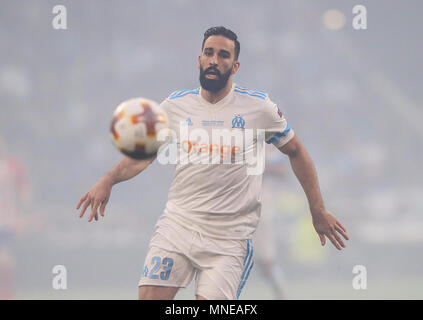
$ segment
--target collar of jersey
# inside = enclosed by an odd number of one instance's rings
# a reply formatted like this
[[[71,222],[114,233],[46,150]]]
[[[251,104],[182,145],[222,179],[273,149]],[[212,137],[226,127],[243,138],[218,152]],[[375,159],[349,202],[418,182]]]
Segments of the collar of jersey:
[[[216,110],[220,110],[222,108],[230,101],[233,96],[234,89],[236,84],[234,82],[230,91],[223,99],[214,104],[209,102],[205,99],[203,98],[201,94],[202,89],[200,86],[199,98],[202,103],[203,104],[207,107],[216,111]]]

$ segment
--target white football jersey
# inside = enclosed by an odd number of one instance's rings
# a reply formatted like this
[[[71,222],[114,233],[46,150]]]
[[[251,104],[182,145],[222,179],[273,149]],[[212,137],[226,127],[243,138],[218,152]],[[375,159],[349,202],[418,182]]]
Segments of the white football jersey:
[[[284,145],[295,135],[279,108],[268,97],[263,91],[252,91],[234,84],[230,93],[217,103],[212,104],[201,97],[201,89],[176,91],[161,103],[162,108],[166,111],[173,134],[170,144],[158,155],[158,160],[163,163],[163,159],[171,154],[177,155],[176,165],[164,213],[157,224],[175,222],[213,238],[226,239],[250,239],[257,226],[260,215],[262,175],[260,169],[258,151],[261,143],[264,152],[264,142],[272,143],[278,148]]]

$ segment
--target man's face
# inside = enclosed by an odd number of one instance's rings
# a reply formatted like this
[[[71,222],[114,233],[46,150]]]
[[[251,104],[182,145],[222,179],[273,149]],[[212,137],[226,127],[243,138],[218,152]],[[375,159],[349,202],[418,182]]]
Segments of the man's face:
[[[217,36],[211,36],[205,41],[202,53],[198,59],[198,66],[200,70],[200,83],[202,88],[208,91],[217,92],[225,87],[230,77],[235,74],[239,67],[239,62],[234,60],[235,50],[235,42],[223,36]]]

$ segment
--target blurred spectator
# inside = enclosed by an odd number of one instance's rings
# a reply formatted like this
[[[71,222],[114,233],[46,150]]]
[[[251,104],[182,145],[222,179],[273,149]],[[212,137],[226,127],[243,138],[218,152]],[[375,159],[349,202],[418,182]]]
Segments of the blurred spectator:
[[[14,299],[15,283],[13,246],[17,236],[23,231],[22,214],[24,206],[28,202],[29,194],[28,184],[24,167],[19,159],[7,156],[5,150],[5,145],[0,136],[0,299]]]
[[[266,148],[266,165],[263,177],[262,202],[262,208],[260,222],[258,227],[254,235],[255,259],[264,278],[272,288],[273,297],[276,299],[285,299],[284,278],[282,268],[278,263],[278,257],[277,253],[278,249],[277,242],[274,232],[274,214],[282,210],[278,205],[279,200],[278,195],[282,189],[285,172],[285,167],[283,164],[283,154],[271,145],[271,148]],[[277,229],[282,226],[276,226]]]

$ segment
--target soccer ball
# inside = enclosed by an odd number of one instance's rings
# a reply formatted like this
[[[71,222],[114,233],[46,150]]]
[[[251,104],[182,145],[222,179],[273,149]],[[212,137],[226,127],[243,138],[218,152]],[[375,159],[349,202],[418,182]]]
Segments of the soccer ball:
[[[161,108],[159,104],[154,101],[142,97],[123,101],[116,109],[113,114],[113,118],[111,122],[110,129],[111,137],[114,144],[123,154],[135,159],[146,159],[155,155],[161,146],[165,143],[168,136],[169,124],[165,111]],[[160,131],[160,137],[158,136]]]

